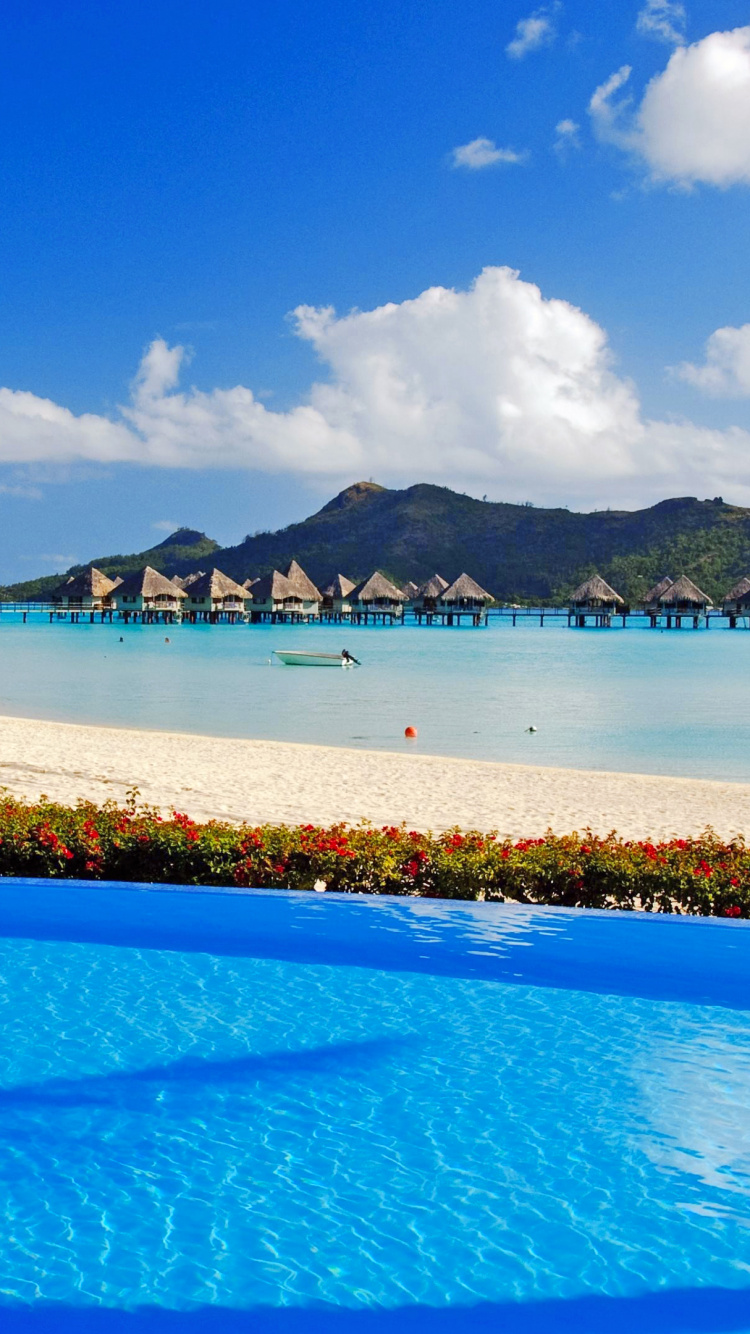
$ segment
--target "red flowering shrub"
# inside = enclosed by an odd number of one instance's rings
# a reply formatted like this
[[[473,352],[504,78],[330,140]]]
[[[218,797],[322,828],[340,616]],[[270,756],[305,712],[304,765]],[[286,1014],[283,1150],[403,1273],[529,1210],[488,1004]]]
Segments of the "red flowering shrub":
[[[474,831],[451,830],[437,836],[399,827],[245,825],[238,827],[215,821],[200,824],[177,811],[168,819],[138,802],[134,791],[126,807],[82,803],[72,808],[48,802],[28,803],[0,794],[0,876],[62,877],[202,885],[228,885],[311,890],[317,885],[338,891],[552,904],[583,907],[637,909],[750,918],[750,851],[741,839],[726,844],[708,828],[701,837],[660,842],[622,840],[614,833],[602,838],[590,832],[513,841]]]

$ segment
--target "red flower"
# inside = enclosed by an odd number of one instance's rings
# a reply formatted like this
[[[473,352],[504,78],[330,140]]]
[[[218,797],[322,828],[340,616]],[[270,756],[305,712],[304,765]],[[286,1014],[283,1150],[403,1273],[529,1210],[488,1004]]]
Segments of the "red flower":
[[[741,907],[738,905],[733,905],[726,908],[723,915],[726,917],[737,918],[741,916]]]

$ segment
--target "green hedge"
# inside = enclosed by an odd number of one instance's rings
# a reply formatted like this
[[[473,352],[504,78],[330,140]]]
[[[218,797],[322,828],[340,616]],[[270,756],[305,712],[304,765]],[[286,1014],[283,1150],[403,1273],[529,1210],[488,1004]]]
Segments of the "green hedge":
[[[452,830],[437,836],[409,830],[405,827],[234,825],[213,821],[200,825],[176,811],[168,820],[138,801],[135,789],[125,807],[84,803],[70,808],[41,799],[37,804],[0,796],[0,875],[267,888],[314,889],[474,900],[512,901],[582,907],[637,909],[750,918],[750,852],[741,839],[725,844],[709,828],[698,838],[656,843],[623,840],[613,833],[603,838],[589,832],[515,841],[480,832]]]

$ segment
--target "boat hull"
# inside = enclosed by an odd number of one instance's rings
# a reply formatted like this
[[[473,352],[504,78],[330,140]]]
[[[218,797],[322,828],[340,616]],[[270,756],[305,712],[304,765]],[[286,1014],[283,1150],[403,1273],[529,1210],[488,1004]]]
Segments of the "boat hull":
[[[274,650],[274,654],[284,665],[299,666],[306,666],[346,668],[355,665],[346,660],[339,654],[330,654]]]

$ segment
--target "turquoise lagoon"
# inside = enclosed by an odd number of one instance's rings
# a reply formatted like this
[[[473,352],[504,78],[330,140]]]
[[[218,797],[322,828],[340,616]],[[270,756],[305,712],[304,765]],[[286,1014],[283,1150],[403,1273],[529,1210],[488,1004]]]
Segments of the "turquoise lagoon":
[[[424,627],[366,628],[299,626],[133,626],[54,623],[33,615],[25,626],[16,615],[0,615],[0,713],[68,721],[393,750],[404,749],[404,726],[418,726],[416,750],[478,759],[750,781],[750,744],[744,709],[750,666],[750,635],[740,629],[658,631],[642,628],[579,631],[563,625],[491,623],[489,629]],[[365,664],[359,671],[309,670],[270,665],[274,647],[331,651],[346,647]]]

